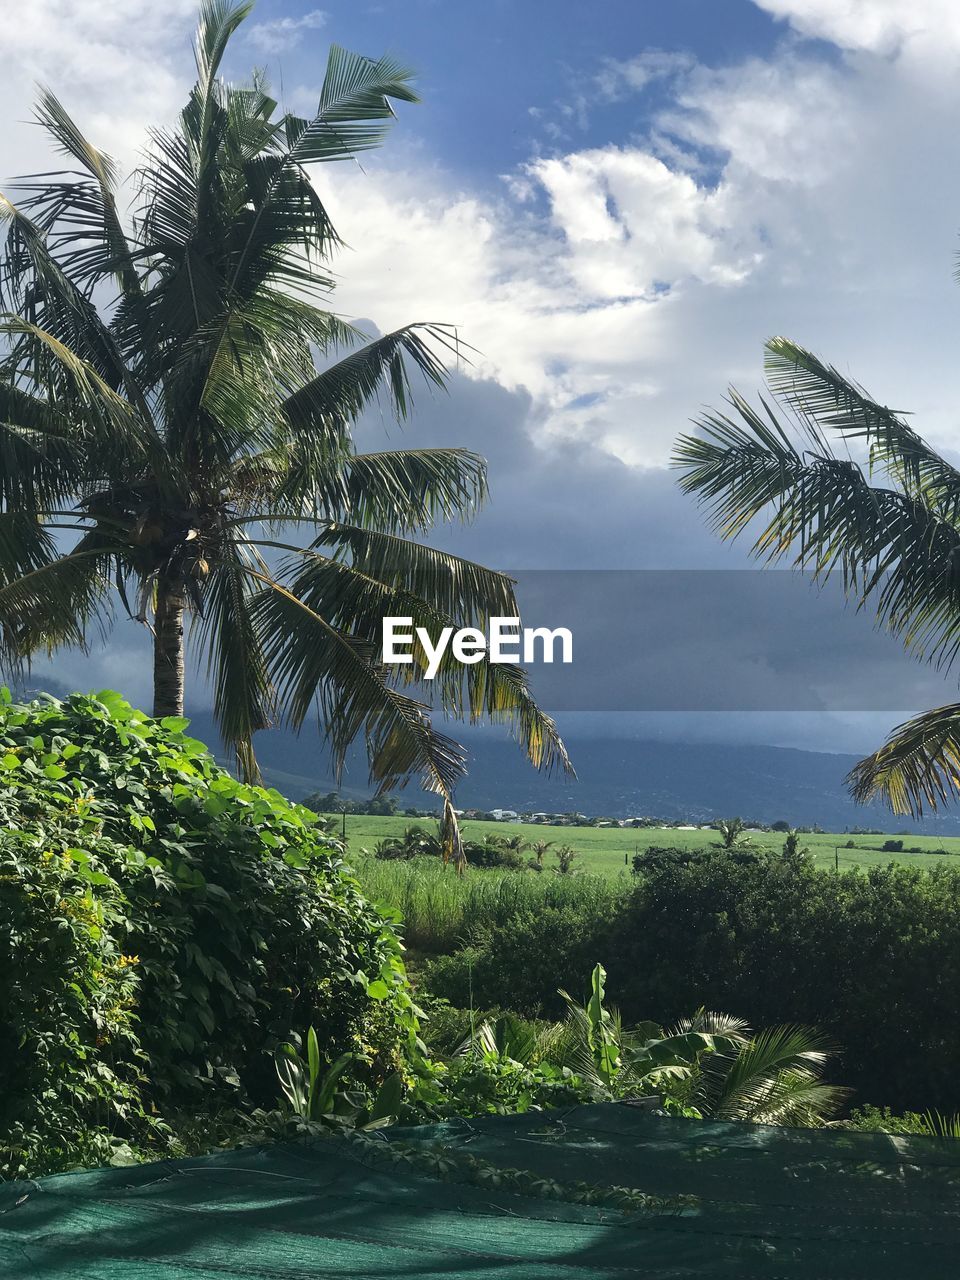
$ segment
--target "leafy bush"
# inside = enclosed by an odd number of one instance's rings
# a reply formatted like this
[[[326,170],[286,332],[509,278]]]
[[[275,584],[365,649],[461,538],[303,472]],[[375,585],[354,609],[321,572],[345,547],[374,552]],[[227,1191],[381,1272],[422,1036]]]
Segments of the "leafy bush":
[[[557,991],[598,959],[608,971],[610,988],[626,1020],[649,1018],[668,1026],[696,1007],[733,1009],[753,1026],[793,1023],[821,1027],[842,1049],[830,1074],[856,1090],[857,1099],[902,1109],[958,1111],[960,1092],[954,1065],[960,1058],[960,1027],[955,1016],[955,993],[960,987],[960,874],[946,867],[929,871],[899,865],[838,873],[816,870],[806,860],[711,851],[684,859],[668,857],[646,867],[626,895],[612,889],[601,907],[589,891],[579,903],[574,892],[561,906],[521,912],[470,933],[470,949],[431,961],[422,975],[426,986],[456,1005],[509,1008],[525,1016],[560,1016]]]
[[[142,1141],[148,1129],[138,1089],[143,1060],[137,1039],[133,1012],[137,995],[136,957],[125,954],[119,941],[127,934],[126,901],[110,873],[113,850],[87,838],[87,848],[73,847],[85,837],[68,815],[50,827],[39,823],[31,832],[0,832],[0,1168],[5,1176],[22,1176],[39,1167],[52,1172],[82,1163],[105,1163],[123,1152],[117,1130]]]
[[[932,1109],[922,1114],[910,1111],[900,1115],[893,1114],[888,1107],[883,1109],[867,1106],[852,1113],[846,1127],[862,1131],[870,1131],[894,1134],[906,1134],[954,1140],[960,1139],[960,1113],[945,1115]]]
[[[432,993],[462,1007],[472,1003],[512,1010],[528,1017],[561,1015],[565,1006],[559,990],[570,982],[570,974],[589,974],[606,924],[605,900],[584,895],[583,901],[572,900],[558,906],[546,903],[537,910],[522,912],[494,924],[478,936],[477,944],[431,962],[425,970],[424,983]]]
[[[567,1011],[562,1023],[529,1022],[510,1014],[478,1016],[461,1011],[459,1035],[446,1045],[447,1075],[439,1077],[439,1090],[461,1114],[471,1114],[482,1097],[490,1110],[519,1110],[565,1104],[575,1099],[598,1102],[650,1096],[671,1114],[782,1124],[821,1125],[836,1109],[847,1092],[824,1083],[821,1078],[832,1048],[821,1034],[805,1027],[777,1026],[754,1034],[740,1019],[701,1010],[669,1029],[649,1022],[626,1028],[616,1010],[605,1003],[605,971],[597,964],[590,978],[589,997],[583,1005],[561,992]],[[454,1028],[443,1005],[439,1028],[429,1016],[426,1033],[433,1047]]]
[[[960,1031],[953,1013],[960,974],[960,876],[946,869],[929,872],[899,865],[838,874],[771,857],[747,864],[718,853],[641,880],[605,939],[604,957],[625,1015],[674,1020],[695,1005],[734,1009],[754,1026],[786,1021],[823,1027],[843,1047],[836,1073],[865,1100],[900,1107],[956,1108],[957,1084],[952,1065],[960,1054]]]
[[[45,1124],[50,1141],[68,1146],[86,1130],[123,1132],[144,1099],[161,1108],[206,1095],[270,1100],[277,1094],[272,1049],[297,1026],[314,1025],[329,1060],[349,1051],[372,1080],[391,1071],[415,1024],[397,936],[342,868],[337,842],[319,832],[315,815],[272,792],[239,783],[217,766],[202,744],[186,736],[181,717],[154,722],[105,691],[95,697],[43,698],[26,705],[0,702],[0,828],[4,874],[0,904],[0,1047],[0,1129],[13,1136]],[[48,1091],[75,1104],[45,1107]]]

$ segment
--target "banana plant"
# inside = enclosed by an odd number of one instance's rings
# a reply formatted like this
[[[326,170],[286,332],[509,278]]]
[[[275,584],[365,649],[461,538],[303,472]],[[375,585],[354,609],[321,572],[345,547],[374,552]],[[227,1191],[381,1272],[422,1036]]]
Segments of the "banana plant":
[[[564,1064],[594,1086],[600,1096],[610,1097],[652,1092],[667,1079],[685,1078],[691,1074],[700,1056],[718,1049],[718,1037],[709,1033],[687,1029],[665,1034],[655,1022],[645,1022],[628,1030],[623,1027],[618,1013],[605,1005],[606,970],[598,963],[591,974],[591,995],[586,1005],[581,1006],[564,991],[559,991],[567,1005],[564,1042],[561,1048]]]
[[[372,1099],[362,1091],[341,1088],[342,1078],[352,1064],[360,1060],[361,1055],[345,1052],[324,1070],[315,1029],[310,1027],[306,1039],[307,1053],[305,1058],[293,1043],[285,1042],[277,1046],[275,1064],[281,1088],[295,1116],[303,1122],[332,1124],[342,1128],[370,1130],[394,1123],[399,1113],[403,1096],[403,1079],[398,1071],[387,1076]]]

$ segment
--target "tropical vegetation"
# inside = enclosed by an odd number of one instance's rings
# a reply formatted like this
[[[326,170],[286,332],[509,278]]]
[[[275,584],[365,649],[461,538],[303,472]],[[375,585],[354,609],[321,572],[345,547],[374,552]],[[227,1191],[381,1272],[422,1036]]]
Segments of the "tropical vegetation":
[[[239,782],[217,766],[180,718],[149,719],[111,692],[18,704],[3,690],[0,705],[0,1165],[5,1175],[109,1160],[134,1144],[162,1155],[175,1113],[208,1114],[270,1101],[276,1089],[271,1054],[291,1030],[308,1023],[318,1029],[327,1055],[349,1054],[354,1081],[376,1084],[405,1061],[417,1024],[396,932],[345,871],[338,842],[318,830],[316,816],[273,792]]]
[[[319,165],[350,160],[379,145],[394,118],[394,104],[416,102],[411,73],[392,58],[371,59],[332,47],[313,116],[280,112],[262,73],[236,86],[220,75],[227,47],[252,5],[204,0],[195,42],[197,80],[174,126],[152,130],[128,219],[115,162],[90,142],[53,92],[41,92],[35,117],[68,167],[20,179],[0,205],[5,234],[0,255],[0,657],[11,667],[63,646],[85,647],[111,624],[114,603],[153,634],[154,715],[183,714],[186,626],[208,671],[217,723],[246,780],[257,781],[254,734],[280,719],[299,729],[315,707],[337,764],[357,737],[366,741],[372,780],[385,792],[415,775],[446,802],[447,855],[460,856],[450,794],[465,768],[460,745],[435,729],[422,696],[423,653],[416,647],[411,665],[386,668],[379,661],[381,618],[399,613],[430,629],[482,625],[488,616],[518,614],[510,578],[415,540],[437,521],[471,517],[487,493],[485,461],[462,447],[357,452],[351,428],[367,406],[382,397],[400,419],[409,411],[413,378],[441,388],[457,336],[441,324],[414,324],[370,340],[331,310],[332,256],[342,243],[313,179]],[[520,667],[482,662],[467,666],[448,655],[430,686],[431,704],[447,714],[506,721],[536,767],[570,766],[553,723],[535,704]]]
[[[420,323],[369,340],[330,309],[337,235],[313,179],[317,164],[352,159],[381,142],[397,103],[415,101],[410,73],[395,62],[331,50],[314,116],[280,112],[263,76],[231,86],[219,71],[249,4],[204,0],[196,44],[197,81],[174,127],[152,133],[130,218],[121,213],[119,172],[47,90],[36,116],[70,168],[22,179],[0,209],[6,232],[0,258],[0,661],[13,669],[110,626],[113,601],[153,634],[153,717],[111,691],[18,701],[0,690],[0,1177],[15,1177],[334,1130],[356,1142],[383,1125],[621,1100],[679,1116],[806,1126],[833,1122],[856,1089],[859,1127],[957,1137],[958,1121],[929,1109],[956,1107],[954,994],[960,981],[960,873],[895,867],[826,875],[784,822],[782,851],[764,847],[738,818],[718,822],[703,850],[635,846],[632,876],[590,876],[577,843],[504,832],[460,833],[450,796],[465,767],[462,748],[434,728],[430,712],[507,721],[535,766],[570,768],[554,724],[535,704],[521,668],[445,659],[423,702],[424,654],[390,672],[378,660],[380,619],[399,613],[428,628],[471,626],[518,613],[509,578],[418,542],[436,521],[470,517],[486,495],[484,460],[461,448],[358,453],[352,427],[379,395],[403,418],[416,376],[441,388],[457,336],[446,326]],[[813,443],[801,452],[776,417],[734,396],[735,418],[713,415],[678,447],[684,486],[708,503],[726,537],[774,506],[754,551],[843,577],[917,653],[950,665],[959,643],[955,558],[960,477],[893,414],[803,350],[777,339],[769,348],[772,385]],[[281,718],[298,729],[316,706],[337,763],[363,738],[381,813],[397,807],[384,795],[415,774],[443,803],[438,829],[413,823],[347,865],[337,823],[258,785],[254,734]],[[914,721],[855,773],[856,790],[917,812],[959,791],[956,706]],[[239,781],[185,730],[186,627],[208,667],[217,722],[237,761]],[[882,490],[826,446],[825,430],[865,441],[896,487]],[[561,1198],[643,1208],[644,1192],[570,1185]],[[459,1173],[529,1189],[533,1176],[465,1156]]]
[[[698,498],[720,537],[734,540],[753,528],[752,554],[765,564],[784,562],[809,571],[819,580],[838,573],[855,606],[868,609],[912,654],[947,671],[960,653],[960,471],[920,437],[900,413],[872,399],[862,388],[800,345],[778,336],[766,344],[766,373],[770,396],[754,406],[734,389],[729,393],[729,412],[709,411],[698,421],[699,432],[679,437],[674,456],[682,489]],[[861,803],[882,796],[896,812],[919,815],[960,796],[960,703],[933,709],[899,726],[885,745],[856,765],[849,778],[854,795]]]

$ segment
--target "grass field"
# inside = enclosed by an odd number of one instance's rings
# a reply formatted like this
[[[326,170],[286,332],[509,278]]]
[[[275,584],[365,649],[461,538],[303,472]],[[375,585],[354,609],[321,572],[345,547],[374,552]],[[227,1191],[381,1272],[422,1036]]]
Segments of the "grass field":
[[[634,851],[653,845],[692,849],[703,848],[718,840],[717,832],[668,828],[623,829],[617,828],[559,827],[476,821],[463,824],[466,837],[481,839],[487,832],[508,836],[521,834],[530,842],[543,839],[575,848],[579,856],[575,865],[580,870],[614,877],[628,869]],[[804,835],[800,844],[809,848],[819,866],[834,868],[837,859],[841,867],[886,865],[893,860],[926,867],[943,866],[960,867],[960,837],[866,835],[856,836],[829,833]],[[408,825],[418,824],[430,830],[434,824],[427,818],[346,816],[348,855],[357,856],[363,848],[371,850],[380,839],[401,835]],[[779,850],[784,843],[781,833],[751,833],[759,846]],[[903,839],[905,849],[919,847],[923,853],[883,853],[879,847],[889,838]],[[856,848],[844,848],[849,839],[855,841]],[[552,854],[548,852],[544,865],[551,866]]]

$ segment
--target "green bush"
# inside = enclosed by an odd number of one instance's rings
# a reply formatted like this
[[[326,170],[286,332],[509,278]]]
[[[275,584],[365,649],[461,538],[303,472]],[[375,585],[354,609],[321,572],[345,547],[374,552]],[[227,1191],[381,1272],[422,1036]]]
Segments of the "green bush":
[[[692,857],[656,856],[637,877],[629,894],[610,892],[603,902],[589,890],[580,903],[574,894],[560,905],[531,907],[469,933],[470,948],[432,961],[422,975],[428,988],[456,1005],[497,1006],[526,1016],[559,1015],[557,990],[598,959],[608,971],[610,998],[629,1023],[646,1017],[667,1026],[697,1008],[732,1010],[755,1027],[787,1022],[821,1027],[842,1051],[832,1066],[831,1078],[853,1087],[857,1100],[905,1110],[960,1110],[960,1090],[954,1066],[960,1058],[960,1025],[955,1017],[956,993],[960,988],[960,874],[947,868],[928,871],[900,865],[840,873],[817,870],[805,861],[711,850]]]
[[[526,911],[491,925],[474,945],[430,962],[423,979],[430,992],[459,1006],[474,1004],[508,1009],[527,1017],[559,1017],[565,1008],[559,989],[570,986],[571,976],[590,973],[608,916],[601,905],[604,899],[585,895],[582,901],[553,905],[545,902],[537,911]]]
[[[86,848],[71,847],[84,837],[67,817],[50,830],[0,833],[0,1169],[5,1176],[21,1176],[41,1167],[49,1172],[83,1163],[105,1163],[123,1151],[117,1132],[142,1141],[149,1131],[138,1088],[143,1056],[136,1035],[134,1013],[138,987],[135,960],[120,949],[127,932],[126,901],[108,869],[112,863],[112,849],[102,854],[97,841],[86,839]]]
[[[960,1056],[960,1029],[955,1016],[955,994],[960,983],[960,875],[947,869],[928,871],[898,865],[839,874],[769,857],[748,864],[718,853],[640,880],[604,939],[603,957],[610,975],[610,989],[628,1019],[646,1015],[669,1022],[693,1007],[731,1009],[755,1026],[788,1021],[818,1026],[829,1032],[841,1048],[834,1076],[855,1089],[859,1100],[906,1109],[956,1110],[959,1088],[954,1065]]]
[[[314,1025],[329,1060],[346,1051],[359,1056],[371,1080],[392,1071],[415,1024],[397,936],[344,870],[336,841],[320,833],[315,815],[272,792],[239,783],[217,766],[202,744],[184,735],[185,719],[149,720],[113,693],[42,699],[24,705],[0,702],[0,827],[5,872],[0,897],[0,1047],[0,1131],[12,1135],[46,1124],[50,1142],[70,1145],[88,1131],[126,1133],[141,1104],[162,1109],[248,1098],[259,1103],[276,1097],[272,1049],[293,1030]],[[44,1105],[49,1090],[76,1103],[58,1119]]]

